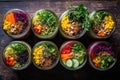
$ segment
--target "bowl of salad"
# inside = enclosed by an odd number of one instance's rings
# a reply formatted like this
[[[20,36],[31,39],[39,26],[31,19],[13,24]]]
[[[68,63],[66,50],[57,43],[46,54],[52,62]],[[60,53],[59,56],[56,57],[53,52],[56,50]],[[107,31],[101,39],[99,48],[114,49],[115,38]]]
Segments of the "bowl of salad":
[[[64,67],[69,70],[77,70],[83,67],[85,64],[87,60],[87,54],[86,56],[87,52],[83,44],[77,41],[68,41],[64,43],[63,43],[61,47],[60,48],[60,61],[63,67]]]
[[[58,31],[58,19],[54,12],[53,12],[49,10],[42,9],[37,11],[36,11],[32,19],[32,30],[35,35],[36,36],[41,39],[51,39],[55,37]]]
[[[6,65],[10,68],[14,70],[22,70],[26,68],[30,65],[31,61],[31,48],[29,44],[23,41],[13,41],[9,43],[5,48],[3,52],[3,61],[5,64]]]
[[[43,41],[36,43],[34,47],[33,46],[32,59],[33,63],[38,69],[43,70],[49,70],[55,67],[57,64],[59,60],[59,55],[57,46],[52,42],[50,41]]]
[[[112,35],[115,30],[116,26],[116,20],[112,13],[106,10],[97,10],[99,11],[95,11],[90,14],[90,18],[91,20],[92,26],[88,33],[89,33],[89,34],[92,38],[99,39],[104,39],[108,38]]]
[[[115,64],[117,60],[116,55],[114,52],[113,48],[111,44],[105,41],[97,41],[99,42],[95,42],[91,43],[88,49],[89,57],[89,61],[91,66],[95,69],[101,71],[105,71],[111,69]]]
[[[12,9],[10,10],[4,15],[2,23],[2,28],[5,32],[7,34],[11,37],[15,39],[19,39],[27,37],[29,34],[31,24],[30,19],[30,17],[27,12],[24,11],[20,9]]]
[[[70,39],[76,39],[82,37],[90,27],[91,25],[89,17],[89,13],[86,7],[82,4],[78,5],[80,6],[69,6],[68,10],[64,12],[61,16],[59,20],[60,30],[60,31],[63,36],[64,37]]]

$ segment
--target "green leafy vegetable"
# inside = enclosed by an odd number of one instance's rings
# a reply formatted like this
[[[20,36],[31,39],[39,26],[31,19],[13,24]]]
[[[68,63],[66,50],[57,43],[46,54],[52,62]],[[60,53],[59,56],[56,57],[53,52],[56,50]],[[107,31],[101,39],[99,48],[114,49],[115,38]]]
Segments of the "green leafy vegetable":
[[[54,14],[48,11],[44,10],[37,13],[37,15],[38,15],[42,25],[46,24],[50,27],[52,27],[56,26],[57,22],[56,18]]]
[[[82,52],[80,51],[84,52],[84,50],[80,44],[79,43],[75,43],[72,48],[73,48],[73,50],[77,52]]]
[[[50,52],[52,54],[56,55],[56,50],[54,46],[50,44],[42,44],[45,46],[46,50]]]
[[[104,56],[102,59],[100,68],[104,69],[110,66],[108,65],[115,61],[115,58],[112,56]]]
[[[69,8],[71,10],[68,14],[69,19],[73,21],[76,21],[81,22],[80,25],[82,22],[82,28],[86,29],[84,30],[89,30],[89,29],[91,26],[91,22],[89,18],[89,13],[86,7],[82,4],[78,5],[80,6],[69,6],[68,10]]]
[[[100,11],[96,13],[95,14],[92,19],[94,22],[93,21],[94,25],[96,25],[100,24],[104,17],[110,14],[106,13],[108,12],[102,11]]]
[[[15,43],[10,45],[16,52],[17,50],[17,53],[21,53],[22,51],[26,50],[26,47],[23,45],[19,43]]]

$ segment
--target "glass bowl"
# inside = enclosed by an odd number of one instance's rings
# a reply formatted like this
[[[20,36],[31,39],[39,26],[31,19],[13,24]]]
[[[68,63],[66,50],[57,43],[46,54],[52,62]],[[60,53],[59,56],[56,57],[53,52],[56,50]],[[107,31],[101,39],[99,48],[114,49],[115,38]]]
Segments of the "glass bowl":
[[[90,18],[92,23],[92,27],[91,28],[88,32],[88,35],[90,35],[90,37],[97,39],[104,39],[108,38],[112,35],[115,30],[116,26],[116,20],[112,13],[106,10],[97,10],[99,11],[94,11],[90,14]]]
[[[27,37],[29,34],[31,24],[30,17],[27,12],[24,11],[20,9],[12,9],[10,10],[4,15],[2,23],[2,28],[6,34],[15,39],[21,39],[22,37],[22,39]]]
[[[98,42],[94,42],[90,44],[88,48],[89,58],[89,62],[92,67],[97,70],[101,71],[105,71],[111,69],[115,64],[117,60],[116,55],[114,52],[113,48],[111,44],[105,41],[96,41]]]
[[[64,68],[68,69],[69,70],[77,70],[83,67],[85,64],[87,60],[87,53],[86,49],[83,44],[77,41],[67,41],[63,43],[60,48],[60,62]]]
[[[42,9],[37,11],[36,11],[32,19],[32,30],[35,35],[36,36],[41,39],[50,39],[54,38],[57,34],[58,30],[58,19],[54,12],[50,11],[51,10]]]
[[[14,70],[21,70],[25,69],[30,65],[31,61],[31,48],[29,44],[23,41],[13,41],[9,43],[5,48],[3,52],[3,61],[7,67],[8,67]]]
[[[57,46],[52,42],[50,41],[43,41],[36,43],[34,47],[33,46],[32,59],[33,63],[38,69],[43,70],[49,70],[55,67],[57,64],[59,60],[59,54]]]
[[[79,23],[81,22],[75,21],[77,22],[73,21],[70,21],[69,17],[68,16],[69,12],[73,12],[70,10],[65,11],[60,17],[59,22],[59,27],[60,33],[61,33],[63,37],[70,39],[77,39],[83,36],[86,32],[87,31],[83,28],[81,27],[83,26],[79,26]]]

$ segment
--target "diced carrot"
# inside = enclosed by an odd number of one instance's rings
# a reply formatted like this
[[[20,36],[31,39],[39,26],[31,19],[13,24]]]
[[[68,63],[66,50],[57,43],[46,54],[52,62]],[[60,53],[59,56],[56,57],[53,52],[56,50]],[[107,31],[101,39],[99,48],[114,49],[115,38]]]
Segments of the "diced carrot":
[[[107,34],[102,30],[100,31],[99,31],[97,35],[101,37],[103,37]]]
[[[11,23],[11,24],[15,24],[16,21],[15,20],[14,14],[15,13],[11,12],[7,15],[6,15],[5,19]]]

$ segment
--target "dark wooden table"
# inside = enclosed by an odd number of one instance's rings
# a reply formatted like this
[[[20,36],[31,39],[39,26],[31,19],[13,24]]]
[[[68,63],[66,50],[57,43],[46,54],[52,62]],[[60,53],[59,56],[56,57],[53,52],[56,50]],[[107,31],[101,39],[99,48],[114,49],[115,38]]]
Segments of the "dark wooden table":
[[[56,0],[33,0],[35,1],[29,0],[0,0],[0,80],[120,80],[119,76],[120,72],[120,4],[119,0],[117,1],[105,0],[107,1],[102,0],[96,1],[89,1],[91,0],[86,1],[82,0],[83,1],[77,0],[60,0],[62,1]],[[95,69],[91,68],[88,62],[87,63],[82,69],[75,71],[69,71],[62,67],[62,66],[59,62],[58,64],[54,69],[46,71],[44,71],[38,70],[32,63],[27,69],[20,71],[13,71],[6,67],[3,63],[1,56],[3,50],[6,45],[10,43],[9,42],[13,41],[13,39],[6,35],[3,31],[1,27],[1,22],[4,14],[9,10],[14,8],[18,8],[24,10],[30,14],[32,16],[35,11],[41,9],[49,9],[56,13],[58,16],[58,17],[65,11],[67,6],[72,4],[77,5],[80,3],[84,3],[83,4],[88,7],[90,13],[91,11],[102,9],[106,9],[113,13],[117,20],[117,27],[115,31],[111,37],[105,40],[113,44],[114,47],[118,56],[118,60],[115,66],[111,69],[107,71],[102,72],[94,70]],[[98,40],[91,39],[86,33],[86,35],[79,39],[77,40],[80,41],[87,47],[91,42]],[[31,32],[30,36],[25,40],[24,41],[28,42],[32,47],[36,42],[41,41],[41,40],[35,37],[32,32]],[[54,42],[58,45],[58,47],[67,39],[64,39],[58,32],[58,34],[54,39],[50,40]]]

